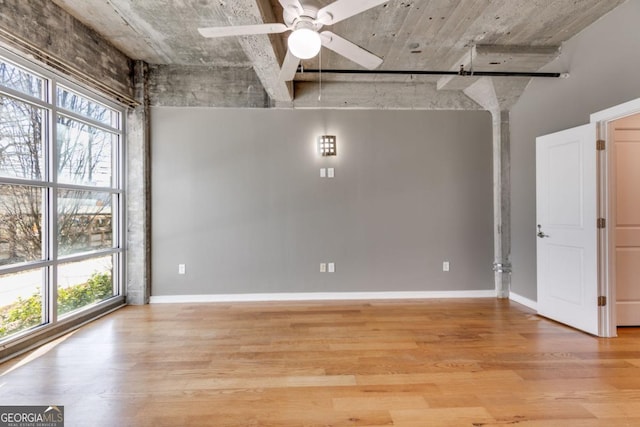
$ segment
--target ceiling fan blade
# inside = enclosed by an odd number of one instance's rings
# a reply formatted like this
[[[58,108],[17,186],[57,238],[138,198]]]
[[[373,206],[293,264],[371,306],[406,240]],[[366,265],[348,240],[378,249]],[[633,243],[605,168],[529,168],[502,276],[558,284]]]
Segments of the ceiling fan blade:
[[[233,36],[252,35],[276,33],[281,33],[290,29],[287,26],[281,23],[268,23],[266,24],[246,25],[234,26],[216,27],[198,28],[199,33],[203,36],[209,38]]]
[[[335,52],[366,68],[371,70],[376,68],[382,64],[383,60],[377,56],[357,45],[329,31],[325,31],[319,34],[321,34],[322,45]]]
[[[282,81],[289,81],[293,80],[298,69],[298,66],[300,62],[300,59],[296,57],[288,50],[282,65],[281,70],[278,78]]]
[[[291,9],[295,10],[297,14],[302,14],[304,10],[303,7],[299,1],[300,0],[279,0],[279,2],[284,10]]]
[[[317,15],[317,21],[325,25],[331,25],[372,8],[374,7],[388,2],[390,0],[336,0],[336,1],[320,9]]]

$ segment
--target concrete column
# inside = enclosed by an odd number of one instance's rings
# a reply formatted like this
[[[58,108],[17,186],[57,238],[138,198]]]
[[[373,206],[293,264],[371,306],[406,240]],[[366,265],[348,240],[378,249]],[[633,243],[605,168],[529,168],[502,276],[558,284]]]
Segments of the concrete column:
[[[494,265],[496,294],[498,298],[509,298],[509,293],[511,281],[511,252],[510,219],[511,214],[510,197],[510,136],[509,111],[492,111],[493,123],[494,130],[493,135],[494,197]]]
[[[510,132],[508,107],[512,104],[504,100],[513,100],[518,98],[511,95],[519,90],[519,86],[511,84],[496,88],[492,79],[484,77],[478,80],[465,89],[464,93],[484,108],[491,112],[493,127],[493,183],[494,239],[494,263],[493,267],[495,274],[494,279],[497,298],[509,298],[511,279],[511,252],[510,219],[511,215],[510,196]]]
[[[135,98],[139,105],[128,110],[126,127],[127,133],[127,138],[125,142],[127,187],[126,187],[127,245],[126,287],[126,295],[127,303],[137,305],[149,303],[151,279],[151,229],[150,196],[151,192],[150,157],[150,131],[148,65],[142,61],[134,61],[133,78]]]

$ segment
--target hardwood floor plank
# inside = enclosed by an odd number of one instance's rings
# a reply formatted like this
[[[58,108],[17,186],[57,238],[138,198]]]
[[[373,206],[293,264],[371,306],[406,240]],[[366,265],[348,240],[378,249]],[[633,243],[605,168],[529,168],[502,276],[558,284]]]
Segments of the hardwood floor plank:
[[[391,411],[391,416],[395,425],[407,427],[445,427],[474,426],[485,425],[482,423],[494,422],[495,420],[485,408],[479,407],[457,407],[453,408],[435,408],[421,409],[395,410]]]
[[[389,410],[394,409],[416,409],[427,408],[428,405],[423,396],[399,395],[392,395],[388,396],[352,397],[336,398],[332,399],[334,409],[343,411],[348,410],[366,410],[385,409]]]
[[[486,387],[487,392],[493,388],[492,383],[499,382],[513,386],[523,385],[523,381],[516,373],[506,370],[497,370],[499,371],[459,372],[449,372],[402,374],[374,375],[357,376],[356,378],[358,385],[387,384],[434,384],[448,388],[460,386],[469,386]]]
[[[248,377],[232,378],[207,378],[187,380],[185,388],[189,390],[196,389],[200,390],[215,389],[259,388],[257,389],[270,388],[297,387],[307,387],[338,386],[355,385],[356,381],[355,376],[315,376],[297,377],[291,376],[247,378]]]
[[[596,419],[584,419],[581,418],[577,419],[549,420],[515,420],[511,422],[506,422],[502,421],[486,423],[479,423],[472,427],[503,427],[511,425],[515,425],[519,427],[634,427],[640,424],[640,418],[630,419],[625,419],[621,418],[617,419],[600,420]]]
[[[584,403],[583,406],[590,412],[599,419],[620,418],[640,418],[640,402],[630,402],[597,403]]]
[[[594,415],[578,402],[560,401],[547,401],[536,403],[526,403],[515,405],[510,404],[502,405],[494,405],[486,407],[487,411],[499,422],[516,424],[526,420],[556,420],[569,419],[573,420],[582,419],[586,420],[596,418]]]
[[[640,359],[627,359],[626,362],[631,364],[637,367],[640,367]]]

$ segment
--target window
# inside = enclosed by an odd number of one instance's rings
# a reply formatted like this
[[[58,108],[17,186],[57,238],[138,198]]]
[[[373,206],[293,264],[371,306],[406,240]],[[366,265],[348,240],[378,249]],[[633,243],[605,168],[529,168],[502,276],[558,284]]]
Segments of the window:
[[[28,65],[9,53],[0,53],[0,344],[98,308],[103,303],[122,294],[122,284],[124,256],[122,157],[123,141],[123,108],[34,65]]]

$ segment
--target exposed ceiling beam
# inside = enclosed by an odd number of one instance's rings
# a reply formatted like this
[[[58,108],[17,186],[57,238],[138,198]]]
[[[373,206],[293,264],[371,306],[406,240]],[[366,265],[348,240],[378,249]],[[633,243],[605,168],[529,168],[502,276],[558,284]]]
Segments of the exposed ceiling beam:
[[[280,38],[276,36],[260,35],[237,37],[242,49],[252,63],[253,67],[265,90],[274,102],[291,102],[293,98],[293,87],[291,82],[285,82],[279,79],[281,58],[283,58],[286,51]],[[235,0],[223,3],[222,7],[231,25],[244,25],[276,22],[270,2],[266,0]]]
[[[559,46],[516,46],[478,45],[471,48],[468,54],[462,57],[454,67],[462,66],[465,70],[470,71],[475,69],[482,70],[536,71],[557,57],[560,52]],[[439,79],[437,86],[439,91],[461,90],[486,109],[495,113],[508,110],[518,99],[530,81],[528,77],[516,77],[496,79],[489,79],[485,77],[474,77],[446,76]]]
[[[317,109],[328,108],[378,109],[383,110],[401,109],[448,110],[480,110],[480,106],[460,91],[438,91],[434,83],[415,84],[411,83],[394,83],[376,82],[362,83],[330,82],[322,83],[322,87],[316,82],[297,82],[295,86],[296,96],[293,103],[276,103],[276,107],[311,108]]]
[[[458,72],[461,66],[467,71],[479,70],[488,71],[501,71],[534,72],[554,59],[559,55],[561,49],[557,46],[512,46],[490,45],[478,45],[471,47],[468,53],[463,56],[456,62],[451,71]],[[464,90],[478,79],[454,76],[443,76],[438,82],[438,90]]]

